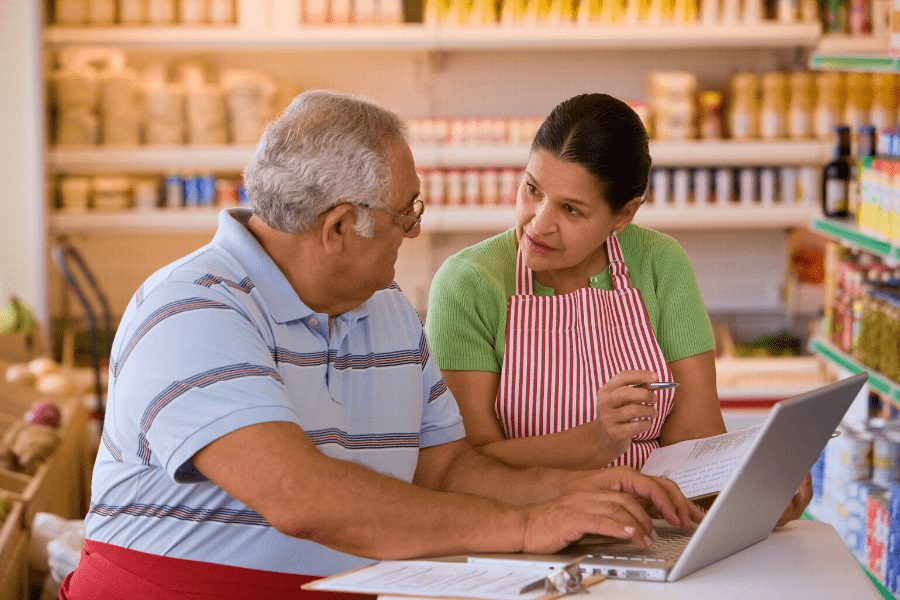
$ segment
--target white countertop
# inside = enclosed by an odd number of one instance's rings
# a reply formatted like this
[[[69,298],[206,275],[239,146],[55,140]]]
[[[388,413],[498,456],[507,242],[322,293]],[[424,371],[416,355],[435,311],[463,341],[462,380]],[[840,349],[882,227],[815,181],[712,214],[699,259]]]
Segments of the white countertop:
[[[819,522],[799,520],[773,532],[767,539],[677,581],[668,583],[615,580],[608,579],[590,588],[588,594],[577,596],[582,599],[675,600],[728,600],[733,598],[743,600],[880,600],[881,596],[831,525]],[[406,597],[380,596],[378,600],[410,600]]]

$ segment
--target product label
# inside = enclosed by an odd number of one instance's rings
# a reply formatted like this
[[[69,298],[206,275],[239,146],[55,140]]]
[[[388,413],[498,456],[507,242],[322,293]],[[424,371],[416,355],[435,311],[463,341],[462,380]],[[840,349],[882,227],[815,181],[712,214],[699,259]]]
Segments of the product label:
[[[782,136],[782,119],[780,114],[776,111],[767,111],[762,114],[761,125],[761,138],[776,138]]]
[[[815,133],[817,137],[826,137],[832,135],[834,131],[835,121],[835,117],[833,112],[827,108],[824,108],[816,110],[814,119]]]
[[[754,134],[751,131],[751,119],[748,115],[736,113],[732,115],[730,122],[730,129],[732,137],[737,138],[745,138],[750,137]]]
[[[809,136],[811,125],[811,120],[809,112],[803,109],[796,109],[791,111],[789,123],[789,133],[791,138],[803,138]]]
[[[837,212],[846,211],[848,207],[848,183],[844,180],[837,179],[827,180],[825,187],[825,195],[826,205],[830,211]]]

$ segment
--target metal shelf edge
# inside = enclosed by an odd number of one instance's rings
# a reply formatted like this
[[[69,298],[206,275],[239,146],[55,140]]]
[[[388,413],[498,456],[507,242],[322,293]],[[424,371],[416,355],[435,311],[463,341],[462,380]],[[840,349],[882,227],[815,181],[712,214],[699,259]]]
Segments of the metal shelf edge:
[[[892,381],[882,374],[863,365],[822,338],[814,338],[810,343],[811,349],[818,354],[837,366],[853,373],[869,372],[869,386],[884,396],[900,409],[900,383]]]

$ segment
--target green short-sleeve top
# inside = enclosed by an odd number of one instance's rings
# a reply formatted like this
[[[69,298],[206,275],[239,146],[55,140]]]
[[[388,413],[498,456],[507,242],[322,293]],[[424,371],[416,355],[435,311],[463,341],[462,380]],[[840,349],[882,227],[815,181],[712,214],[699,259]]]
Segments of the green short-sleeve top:
[[[463,250],[447,259],[433,279],[426,322],[426,331],[431,349],[441,369],[501,372],[505,350],[508,298],[515,294],[515,272],[517,249],[514,228]],[[667,361],[671,362],[714,349],[713,330],[700,294],[693,268],[685,252],[673,237],[631,224],[619,236],[625,263],[629,270],[632,287],[639,288],[655,335]],[[590,286],[599,289],[612,290],[608,268],[590,279]],[[534,294],[552,296],[553,290],[534,282]]]

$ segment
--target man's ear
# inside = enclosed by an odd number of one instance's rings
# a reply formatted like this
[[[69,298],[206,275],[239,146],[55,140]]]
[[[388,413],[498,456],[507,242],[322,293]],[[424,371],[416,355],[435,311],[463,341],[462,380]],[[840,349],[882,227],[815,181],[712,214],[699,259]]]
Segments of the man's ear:
[[[356,214],[353,206],[349,204],[342,204],[333,208],[325,213],[322,224],[321,239],[324,247],[328,250],[341,251],[344,247],[347,235],[352,233],[352,229],[356,221]]]
[[[637,211],[640,207],[642,203],[642,197],[637,197],[630,200],[614,218],[615,222],[614,230],[617,234],[621,234],[623,232],[627,225],[631,223]]]

